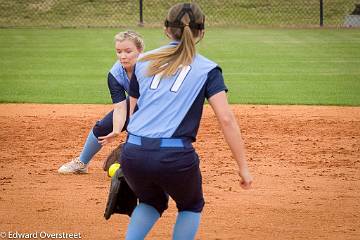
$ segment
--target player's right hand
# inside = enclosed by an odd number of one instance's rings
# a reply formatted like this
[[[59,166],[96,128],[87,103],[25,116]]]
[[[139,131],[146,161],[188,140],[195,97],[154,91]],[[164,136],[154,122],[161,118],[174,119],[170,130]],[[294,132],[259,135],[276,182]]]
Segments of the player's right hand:
[[[240,186],[244,189],[246,190],[251,188],[252,182],[253,182],[253,178],[250,173],[248,169],[246,168],[247,169],[239,170],[240,182]]]
[[[120,134],[112,132],[111,133],[107,134],[109,135],[103,136],[98,137],[98,143],[102,145],[102,146],[106,146],[105,145],[112,142],[115,138],[116,137]]]

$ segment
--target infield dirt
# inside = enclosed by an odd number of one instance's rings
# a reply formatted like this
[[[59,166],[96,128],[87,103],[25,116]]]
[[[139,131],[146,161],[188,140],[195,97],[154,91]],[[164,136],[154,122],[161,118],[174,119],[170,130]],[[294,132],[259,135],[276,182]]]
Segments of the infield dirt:
[[[200,155],[205,199],[206,203],[197,239],[360,239],[360,107],[265,106],[233,105],[246,145],[249,164],[255,181],[251,190],[245,191],[240,188],[235,165],[211,108],[206,104],[195,148]],[[107,222],[103,217],[110,181],[101,168],[103,161],[117,143],[107,146],[92,160],[88,175],[59,175],[56,170],[64,163],[79,154],[89,131],[95,122],[111,110],[111,105],[74,105],[0,104],[0,233],[16,232],[21,233],[80,233],[82,239],[123,239],[129,220],[128,216],[114,215]],[[176,213],[175,203],[171,199],[168,210],[155,226],[147,239],[170,239]],[[124,141],[125,133],[117,140]]]

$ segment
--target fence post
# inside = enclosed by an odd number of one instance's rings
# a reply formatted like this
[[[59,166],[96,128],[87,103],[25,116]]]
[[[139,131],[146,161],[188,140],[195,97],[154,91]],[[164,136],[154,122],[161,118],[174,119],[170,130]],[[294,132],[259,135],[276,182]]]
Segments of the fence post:
[[[142,27],[144,26],[143,17],[143,0],[139,0],[139,7],[140,5],[139,10],[139,14],[140,20],[138,26]]]
[[[323,0],[320,0],[320,27],[323,27],[323,19],[324,21],[323,17],[324,19],[323,10]]]

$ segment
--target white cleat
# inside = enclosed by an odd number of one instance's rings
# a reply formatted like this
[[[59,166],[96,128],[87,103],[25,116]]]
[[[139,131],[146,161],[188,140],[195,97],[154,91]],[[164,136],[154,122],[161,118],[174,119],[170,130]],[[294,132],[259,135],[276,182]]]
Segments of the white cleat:
[[[88,171],[88,164],[85,164],[80,161],[79,157],[77,157],[75,158],[69,162],[61,166],[58,170],[59,173],[64,174],[70,174],[74,173],[76,174],[87,173]]]

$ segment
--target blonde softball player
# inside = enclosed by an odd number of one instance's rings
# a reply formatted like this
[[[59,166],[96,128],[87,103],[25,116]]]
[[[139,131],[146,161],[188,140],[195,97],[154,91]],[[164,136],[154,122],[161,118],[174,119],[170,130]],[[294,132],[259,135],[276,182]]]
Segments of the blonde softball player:
[[[144,44],[143,40],[139,34],[133,31],[124,31],[115,35],[115,46],[116,54],[118,59],[108,73],[108,86],[112,100],[114,109],[101,120],[97,122],[91,130],[83,147],[81,154],[59,168],[58,172],[63,174],[76,173],[87,173],[89,163],[95,154],[101,150],[102,146],[112,141],[121,131],[125,130],[127,124],[129,104],[127,98],[127,94],[129,90],[130,79],[133,73],[134,66],[140,53],[144,50]]]

